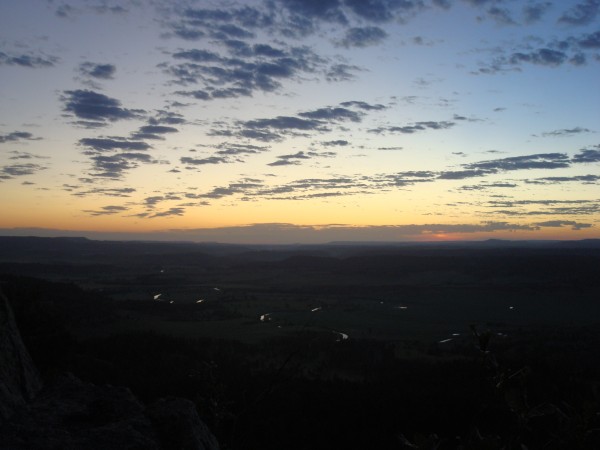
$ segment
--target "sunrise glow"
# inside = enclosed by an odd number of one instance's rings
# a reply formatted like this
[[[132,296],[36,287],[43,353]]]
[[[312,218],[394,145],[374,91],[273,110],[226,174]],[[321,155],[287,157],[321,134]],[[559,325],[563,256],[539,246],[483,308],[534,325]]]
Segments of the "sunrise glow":
[[[400,241],[510,239],[583,239],[600,237],[600,148],[598,122],[600,115],[600,35],[598,2],[574,0],[565,2],[444,0],[363,2],[344,0],[315,2],[288,0],[219,3],[210,1],[118,2],[75,1],[64,3],[31,0],[4,4],[0,18],[0,201],[4,206],[0,235],[80,235],[99,238],[181,240],[251,243],[315,243],[335,241]]]

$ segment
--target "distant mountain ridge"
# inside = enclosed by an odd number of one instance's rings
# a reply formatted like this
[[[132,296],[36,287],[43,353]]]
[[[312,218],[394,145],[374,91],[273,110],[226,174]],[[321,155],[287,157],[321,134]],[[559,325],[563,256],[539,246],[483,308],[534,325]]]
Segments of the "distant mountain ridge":
[[[333,241],[321,244],[237,244],[214,242],[172,241],[150,240],[108,240],[92,239],[81,236],[48,237],[38,236],[14,236],[0,235],[0,252],[8,250],[12,247],[21,249],[29,247],[34,247],[38,249],[55,249],[61,247],[99,248],[100,244],[104,249],[121,247],[131,249],[150,248],[173,251],[189,251],[190,247],[198,250],[205,249],[217,249],[222,250],[227,248],[238,251],[245,249],[247,250],[315,248],[332,246],[415,247],[514,247],[549,247],[600,248],[600,239],[564,240],[516,240],[490,239],[479,241],[472,240],[466,241],[376,241]]]

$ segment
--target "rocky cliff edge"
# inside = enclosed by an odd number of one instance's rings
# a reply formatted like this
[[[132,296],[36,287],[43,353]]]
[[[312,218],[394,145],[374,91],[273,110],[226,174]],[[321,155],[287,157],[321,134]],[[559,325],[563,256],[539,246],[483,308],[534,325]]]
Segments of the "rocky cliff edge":
[[[73,450],[79,449],[100,450],[110,449],[129,450],[218,450],[219,446],[215,437],[200,419],[192,402],[185,399],[171,397],[161,399],[149,406],[144,406],[126,387],[98,386],[83,381],[70,374],[62,375],[42,388],[42,380],[22,340],[9,303],[5,296],[0,292],[0,441],[4,450],[45,450],[50,449]]]

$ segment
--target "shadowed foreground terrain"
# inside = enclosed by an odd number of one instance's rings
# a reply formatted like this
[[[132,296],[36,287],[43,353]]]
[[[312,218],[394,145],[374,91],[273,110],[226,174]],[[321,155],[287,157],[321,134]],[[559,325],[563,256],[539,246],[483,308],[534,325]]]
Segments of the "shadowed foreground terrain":
[[[129,389],[124,387],[98,386],[83,381],[69,373],[47,378],[45,385],[22,340],[9,303],[0,291],[0,406],[0,448],[9,450],[35,450],[56,449],[67,450],[90,449],[122,449],[173,450],[177,449],[218,450],[218,443],[197,414],[195,406],[191,401],[173,397],[163,398],[146,407],[135,398]]]
[[[180,243],[105,242],[82,239],[0,238],[0,283],[10,301],[24,341],[44,379],[65,379],[63,373],[94,386],[126,386],[139,400],[142,410],[165,396],[189,398],[224,449],[395,449],[410,448],[553,449],[600,449],[598,388],[600,380],[600,276],[600,246],[597,241],[527,243],[505,242],[405,245],[242,246]]]

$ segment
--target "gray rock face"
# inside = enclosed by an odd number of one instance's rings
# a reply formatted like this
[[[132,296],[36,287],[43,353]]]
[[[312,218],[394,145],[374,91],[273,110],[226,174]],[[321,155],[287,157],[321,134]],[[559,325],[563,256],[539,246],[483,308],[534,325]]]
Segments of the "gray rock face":
[[[25,406],[27,402],[31,400],[41,388],[42,384],[41,379],[21,338],[10,306],[5,296],[0,291],[0,424],[7,419],[17,410]]]
[[[82,381],[68,374],[52,382],[26,409],[12,416],[0,431],[0,438],[6,448],[17,450],[63,449],[67,450],[84,449],[96,450],[105,449],[140,449],[157,450],[161,448],[152,429],[150,421],[145,417],[143,407],[128,389],[108,386],[100,387]]]
[[[84,450],[219,450],[218,442],[207,427],[200,419],[192,401],[176,398],[164,398],[146,408],[134,396],[129,389],[123,387],[99,386],[82,381],[71,374],[66,374],[47,384],[42,391],[40,377],[21,339],[6,297],[0,296],[0,419],[0,447],[4,450]]]

